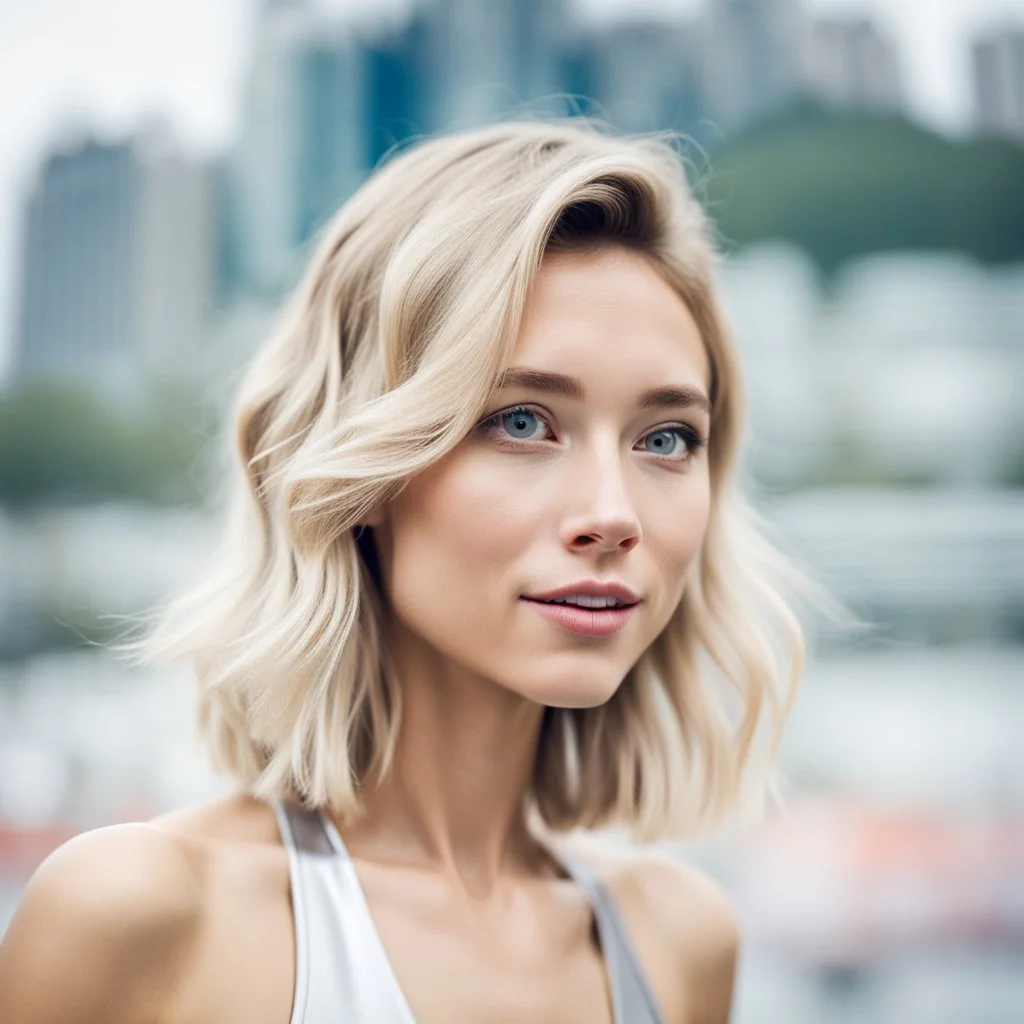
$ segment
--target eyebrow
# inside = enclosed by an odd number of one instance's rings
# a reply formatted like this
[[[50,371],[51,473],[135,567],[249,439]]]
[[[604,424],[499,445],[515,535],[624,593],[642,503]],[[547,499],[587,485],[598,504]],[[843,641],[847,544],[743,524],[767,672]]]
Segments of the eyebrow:
[[[579,378],[565,374],[521,368],[511,368],[504,372],[499,381],[499,388],[521,388],[555,394],[581,401],[585,399],[585,390]],[[637,404],[640,409],[654,409],[666,407],[698,407],[710,416],[712,412],[710,400],[703,391],[696,387],[671,385],[652,389],[641,394]]]

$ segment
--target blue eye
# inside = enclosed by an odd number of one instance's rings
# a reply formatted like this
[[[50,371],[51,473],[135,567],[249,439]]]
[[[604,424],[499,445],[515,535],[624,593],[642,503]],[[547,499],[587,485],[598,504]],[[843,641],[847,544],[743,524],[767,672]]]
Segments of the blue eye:
[[[537,431],[539,424],[539,417],[528,409],[520,408],[502,413],[500,421],[509,436],[521,439],[530,439]]]
[[[524,406],[518,406],[495,413],[480,424],[481,431],[496,442],[514,448],[518,446],[509,445],[509,441],[529,441],[534,442],[549,441],[553,439],[552,431],[543,414],[531,410]]]
[[[693,429],[683,425],[674,425],[649,432],[642,440],[643,449],[647,452],[668,458],[675,462],[685,462],[706,444],[706,440]]]
[[[644,443],[647,450],[655,454],[664,455],[675,455],[680,453],[680,448],[687,448],[687,440],[679,428],[665,428],[648,434],[644,439]]]

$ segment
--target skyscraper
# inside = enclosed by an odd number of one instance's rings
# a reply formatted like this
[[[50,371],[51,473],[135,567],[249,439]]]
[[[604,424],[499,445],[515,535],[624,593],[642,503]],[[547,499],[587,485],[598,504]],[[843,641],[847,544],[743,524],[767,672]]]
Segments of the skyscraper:
[[[895,112],[902,106],[898,55],[893,41],[881,33],[873,21],[863,17],[833,17],[812,22],[808,36],[804,64],[805,81],[808,91],[816,98],[832,106],[881,112]]]
[[[296,56],[298,75],[295,116],[297,129],[293,190],[297,205],[293,244],[300,245],[322,226],[342,201],[358,187],[369,168],[365,136],[366,86],[366,55],[359,43],[347,35],[309,43]]]
[[[237,138],[223,165],[223,220],[226,279],[221,286],[226,296],[249,292],[278,294],[292,273],[301,220],[298,210],[298,142],[302,125],[299,115],[300,55],[306,39],[305,16],[300,4],[285,4],[280,0],[264,5],[264,18],[258,23],[253,56],[246,88]]]
[[[703,113],[703,97],[700,78],[699,43],[696,26],[689,21],[630,20],[612,24],[592,37],[593,57],[589,86],[591,93],[599,102],[599,112],[620,129],[630,131],[646,131],[667,129],[692,130]]]
[[[975,127],[980,133],[1002,135],[1024,142],[1024,26],[1007,26],[991,32],[975,40],[972,50],[973,93]]]
[[[277,297],[294,279],[300,270],[303,248],[358,185],[393,140],[424,129],[418,122],[422,91],[417,76],[420,21],[415,19],[401,30],[367,33],[330,11],[308,8],[297,0],[279,0],[265,9],[264,19],[259,25],[238,137],[224,164],[224,291],[228,297],[243,294]]]
[[[211,164],[182,154],[165,131],[143,132],[133,143],[138,178],[135,249],[134,354],[146,372],[194,378],[204,370],[215,302],[217,220],[215,183]]]
[[[490,0],[485,4],[477,0],[435,0],[426,12],[431,32],[429,74],[437,99],[432,113],[437,127],[445,130],[480,125],[510,111],[519,111],[525,105],[563,92],[562,56],[568,17],[566,0]]]
[[[117,372],[130,357],[132,345],[138,175],[131,145],[88,142],[48,158],[27,205],[15,371],[20,376],[80,375],[84,370]]]
[[[366,68],[366,161],[369,168],[375,167],[383,155],[397,143],[429,131],[431,110],[435,100],[435,85],[429,78],[430,44],[430,24],[423,11],[416,11],[406,23],[398,27],[378,31],[364,41]]]
[[[785,106],[799,95],[801,87],[801,56],[804,26],[801,0],[707,0],[704,29],[706,33],[702,78],[705,83],[708,113],[721,129],[734,129]]]
[[[68,377],[120,393],[131,392],[143,373],[186,372],[199,355],[210,312],[214,236],[211,180],[207,166],[181,157],[168,137],[153,129],[119,144],[89,140],[47,159],[27,207],[15,372],[20,377]]]

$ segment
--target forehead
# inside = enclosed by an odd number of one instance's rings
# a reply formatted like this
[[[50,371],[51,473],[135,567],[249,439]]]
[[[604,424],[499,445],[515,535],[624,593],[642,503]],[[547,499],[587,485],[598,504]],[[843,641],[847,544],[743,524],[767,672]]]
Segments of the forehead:
[[[664,279],[646,256],[620,246],[609,246],[591,253],[562,253],[545,256],[531,289],[513,356],[514,365],[616,380],[624,387],[636,384],[646,387],[667,383],[695,386],[707,391],[711,367],[699,329],[683,298]]]

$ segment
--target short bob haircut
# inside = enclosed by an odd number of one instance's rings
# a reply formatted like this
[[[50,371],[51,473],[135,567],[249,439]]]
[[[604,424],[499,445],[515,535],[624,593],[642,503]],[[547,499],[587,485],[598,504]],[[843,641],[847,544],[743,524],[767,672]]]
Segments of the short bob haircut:
[[[713,283],[717,260],[708,222],[688,187],[684,161],[669,135],[622,136],[585,120],[507,122],[421,141],[396,154],[369,178],[328,223],[279,326],[253,359],[240,384],[234,416],[234,454],[224,538],[203,580],[159,611],[154,627],[134,646],[144,662],[191,661],[199,682],[199,730],[216,764],[260,799],[289,799],[347,816],[361,812],[360,794],[387,775],[398,741],[403,692],[385,646],[387,606],[364,518],[414,476],[453,451],[481,418],[515,343],[529,289],[545,254],[620,245],[644,255],[685,302],[699,327],[711,363],[710,520],[678,609],[606,703],[592,708],[547,708],[525,810],[550,831],[616,825],[639,839],[693,835],[753,796],[758,807],[803,664],[804,634],[779,584],[800,578],[764,537],[734,481],[744,410],[737,363]]]

